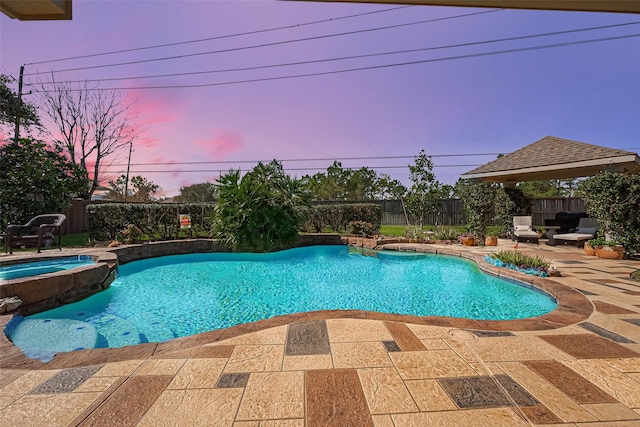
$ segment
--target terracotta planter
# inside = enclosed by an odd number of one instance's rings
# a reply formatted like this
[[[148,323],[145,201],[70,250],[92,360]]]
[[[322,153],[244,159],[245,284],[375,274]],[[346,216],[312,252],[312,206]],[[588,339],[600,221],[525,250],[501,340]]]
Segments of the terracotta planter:
[[[473,238],[463,238],[462,240],[462,244],[465,246],[473,246],[475,243],[475,239]]]
[[[620,246],[611,247],[607,246],[596,248],[595,253],[598,258],[609,259],[623,259],[624,255],[624,247]]]
[[[596,248],[593,247],[587,244],[585,244],[584,247],[584,251],[586,255],[595,256],[596,254]]]
[[[496,236],[486,236],[485,241],[485,246],[497,246],[498,240]]]

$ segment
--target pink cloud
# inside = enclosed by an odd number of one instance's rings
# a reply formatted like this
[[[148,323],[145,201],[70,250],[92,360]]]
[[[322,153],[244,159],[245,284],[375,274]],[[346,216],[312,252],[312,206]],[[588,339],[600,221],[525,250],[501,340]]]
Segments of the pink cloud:
[[[167,92],[157,91],[150,92],[146,91],[126,92],[124,99],[127,103],[131,104],[131,114],[139,118],[143,128],[148,127],[154,124],[172,122],[182,118],[181,110],[183,106],[180,97],[167,95]]]
[[[206,140],[196,140],[195,145],[205,151],[206,155],[217,160],[223,160],[227,158],[227,156],[234,152],[239,150],[244,144],[241,137],[238,133],[231,131],[226,131],[218,131],[218,135]]]
[[[144,137],[139,138],[134,145],[137,147],[142,148],[151,148],[159,145],[163,142],[159,139],[148,136],[144,136]]]

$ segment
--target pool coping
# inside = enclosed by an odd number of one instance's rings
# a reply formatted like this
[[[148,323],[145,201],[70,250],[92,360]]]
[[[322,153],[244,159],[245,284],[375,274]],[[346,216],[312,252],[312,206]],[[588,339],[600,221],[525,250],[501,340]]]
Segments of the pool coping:
[[[482,255],[470,253],[452,246],[404,243],[389,243],[375,246],[375,250],[411,251],[460,257],[474,261],[482,271],[490,274],[530,285],[543,291],[555,298],[558,305],[556,309],[544,315],[531,318],[512,320],[480,320],[435,316],[422,316],[395,314],[358,310],[325,310],[294,313],[220,329],[158,343],[148,343],[118,348],[106,348],[82,350],[56,354],[52,361],[46,362],[29,358],[6,337],[4,333],[0,334],[0,368],[19,369],[56,369],[91,365],[135,359],[155,357],[168,353],[214,343],[238,336],[288,324],[316,320],[341,319],[361,319],[399,322],[429,326],[437,326],[464,329],[499,331],[536,331],[556,329],[579,323],[587,319],[594,312],[594,306],[583,294],[572,288],[549,278],[528,275],[508,269],[496,267],[485,262]],[[0,327],[4,328],[14,314],[0,315]]]

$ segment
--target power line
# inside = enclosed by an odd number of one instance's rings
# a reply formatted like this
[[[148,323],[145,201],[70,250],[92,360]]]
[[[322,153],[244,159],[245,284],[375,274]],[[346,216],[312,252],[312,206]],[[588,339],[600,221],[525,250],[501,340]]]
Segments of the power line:
[[[261,69],[282,67],[313,64],[318,63],[367,58],[372,57],[402,54],[444,49],[473,46],[500,42],[520,40],[581,32],[598,30],[640,24],[640,21],[568,30],[519,36],[488,40],[447,45],[386,52],[331,58],[276,64],[257,66],[214,70],[200,71],[152,75],[108,78],[77,80],[65,81],[68,83],[118,81],[183,76],[242,71],[249,71]],[[41,85],[55,84],[55,82],[40,82]]]
[[[376,160],[399,159],[416,159],[416,155],[400,155],[396,156],[374,156],[352,157],[311,158],[306,158],[284,159],[278,161],[282,163],[287,162],[302,162],[325,161],[358,160]],[[249,163],[253,164],[262,163],[268,163],[274,159],[267,160],[239,160],[217,161],[174,162],[131,163],[131,166],[148,166],[171,165],[187,165],[210,164],[230,164]],[[474,153],[452,154],[442,154],[426,155],[429,157],[436,158],[459,157],[495,156],[506,153]],[[125,166],[128,164],[112,164],[108,166]]]
[[[133,170],[129,173],[191,173],[220,172],[225,172],[228,170],[223,170],[219,168],[217,169],[182,170]],[[436,168],[461,167],[475,167],[482,166],[479,164],[473,164],[435,165],[434,163],[433,167]],[[326,168],[316,168],[312,167],[306,168],[289,168],[283,167],[283,171],[315,171],[326,170]],[[396,165],[392,166],[367,166],[367,168],[376,170],[379,169],[393,169],[408,168],[408,165]],[[356,167],[343,167],[342,170],[350,170],[359,169],[365,166],[360,166]],[[117,171],[105,170],[104,173],[124,173],[124,171]],[[233,169],[242,171],[242,169]]]
[[[502,11],[503,9],[492,10],[432,19],[372,28],[310,37],[294,39],[248,46],[187,54],[169,56],[165,57],[115,63],[64,69],[30,73],[25,75],[27,76],[74,71],[112,67],[177,59],[221,53],[225,53],[260,48],[292,43],[322,39],[384,30],[428,23],[465,17]]]
[[[414,5],[407,5],[387,9],[362,13],[343,16],[335,18],[330,18],[322,20],[312,21],[304,23],[258,30],[244,32],[198,39],[140,47],[82,55],[35,62],[24,64],[27,65],[34,65],[80,59],[123,53],[181,45],[231,38],[240,36],[260,34],[262,33],[296,28],[323,23],[332,22],[347,19],[397,10],[412,7]]]
[[[101,91],[110,90],[137,90],[160,89],[193,88],[198,88],[219,86],[240,84],[308,77],[338,74],[350,72],[380,69],[421,64],[482,57],[505,54],[516,53],[562,47],[625,39],[636,37],[640,36],[640,33],[626,35],[567,42],[495,51],[438,58],[405,62],[353,68],[338,70],[292,75],[250,79],[215,83],[153,86],[98,88],[88,89]],[[39,93],[56,92],[47,90],[33,90],[34,93]],[[69,91],[79,91],[85,89],[69,89]]]

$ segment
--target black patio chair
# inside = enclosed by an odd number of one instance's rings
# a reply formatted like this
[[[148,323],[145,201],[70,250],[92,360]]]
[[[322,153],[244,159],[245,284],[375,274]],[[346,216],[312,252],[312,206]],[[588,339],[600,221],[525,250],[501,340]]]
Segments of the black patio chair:
[[[56,234],[57,236],[57,247],[61,251],[61,225],[66,219],[65,214],[45,214],[34,217],[30,221],[23,225],[8,225],[5,232],[5,252],[12,253],[13,248],[24,246],[36,246],[38,254],[45,243],[49,240],[56,242]]]

